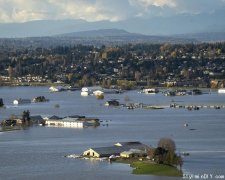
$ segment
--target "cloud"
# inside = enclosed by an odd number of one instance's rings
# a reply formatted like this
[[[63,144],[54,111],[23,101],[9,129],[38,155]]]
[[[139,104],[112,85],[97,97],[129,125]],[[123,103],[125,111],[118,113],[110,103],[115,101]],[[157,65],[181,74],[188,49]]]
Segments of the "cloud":
[[[156,6],[160,7],[165,6],[172,7],[176,7],[176,0],[129,0],[130,4],[133,5],[140,5],[147,8],[150,6]]]
[[[177,10],[181,13],[195,13],[193,14],[200,13],[209,13],[213,12],[217,10],[225,7],[225,0],[176,0],[177,2]]]
[[[98,21],[103,20],[116,21],[120,20],[122,16],[121,13],[116,13],[116,9],[111,9],[111,7],[105,3],[104,3],[99,0],[97,1],[85,0],[31,0],[0,0],[0,22],[22,22],[34,20],[49,19],[83,19],[89,21]],[[107,6],[103,6],[103,4],[106,5]]]
[[[137,7],[138,11],[136,14],[137,17],[144,17],[165,16],[174,16],[178,14],[183,14],[185,13],[190,14],[211,13],[212,13],[220,9],[225,9],[225,0],[128,0],[131,6]]]
[[[30,20],[34,20],[43,19],[47,16],[46,14],[52,9],[48,6],[46,6],[46,3],[41,0],[39,1],[29,0],[0,0],[0,22],[22,22]]]
[[[215,11],[220,8],[225,7],[225,0],[0,0],[0,22],[22,22],[35,20],[54,19],[83,19],[89,21],[99,21],[103,20],[112,21],[118,21],[134,17],[145,18],[157,16],[170,16],[175,15],[181,13],[198,13],[207,12],[209,13]]]

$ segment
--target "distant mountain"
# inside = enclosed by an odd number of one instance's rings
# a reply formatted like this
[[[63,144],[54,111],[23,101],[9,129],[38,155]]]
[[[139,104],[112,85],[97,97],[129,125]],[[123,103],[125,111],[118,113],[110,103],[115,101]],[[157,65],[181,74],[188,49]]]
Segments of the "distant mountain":
[[[196,42],[194,39],[190,38],[190,39],[182,37],[162,36],[157,36],[145,35],[137,33],[131,33],[127,31],[120,29],[100,29],[98,30],[94,30],[77,32],[62,34],[53,37],[64,39],[72,40],[77,41],[79,40],[85,42],[90,42],[109,43],[121,44],[128,43],[178,43],[185,43]]]
[[[120,29],[100,29],[98,30],[94,30],[84,31],[68,33],[58,35],[58,36],[67,37],[113,37],[126,36],[133,37],[135,36],[144,37],[145,35],[135,33],[131,33],[127,31]]]
[[[104,21],[92,22],[88,22],[84,20],[76,19],[78,20],[52,20],[34,21],[22,23],[0,23],[0,37],[4,38],[5,37],[35,37],[50,36],[74,32],[78,32],[79,36],[83,36],[91,30],[102,29],[123,29],[129,32],[142,34],[149,35],[155,35],[159,36],[163,35],[188,34],[207,32],[225,32],[225,23],[224,19],[225,15],[225,9],[220,9],[222,10],[211,13],[194,14],[180,14],[175,16],[167,17],[163,17],[159,16],[151,18],[144,18],[139,17],[127,19],[122,21],[114,22]],[[88,32],[79,33],[82,31],[86,31]],[[119,32],[123,34],[125,32]]]
[[[118,29],[101,29],[97,30],[83,31],[80,32],[68,33],[51,36],[37,37],[15,38],[0,38],[0,44],[7,46],[20,47],[44,47],[49,48],[47,47],[64,46],[72,46],[78,44],[88,45],[101,46],[103,45],[108,46],[115,46],[122,45],[130,43],[149,43],[153,44],[166,43],[197,43],[197,41],[190,39],[178,37],[162,36],[156,36],[144,35],[136,33],[131,33],[124,30]]]
[[[56,36],[56,37],[60,37],[81,38],[87,38],[87,37],[91,40],[101,38],[107,38],[111,40],[115,40],[115,39],[119,38],[122,40],[131,40],[137,41],[137,40],[145,42],[154,42],[152,43],[161,42],[178,42],[182,43],[193,42],[197,43],[198,42],[214,42],[225,41],[225,32],[208,32],[200,33],[180,34],[176,35],[160,36],[154,36],[146,35],[135,33],[131,33],[127,31],[120,29],[101,29],[97,30],[94,30],[77,32],[62,34]]]
[[[153,44],[170,43],[174,44],[177,43],[183,44],[186,43],[190,43],[213,42],[218,42],[225,41],[225,32],[211,33],[201,33],[185,34],[166,36],[156,36],[146,35],[135,33],[131,33],[127,31],[120,29],[101,29],[97,30],[83,31],[77,32],[60,34],[52,36],[37,37],[17,38],[6,38],[0,39],[0,44],[8,46],[21,47],[21,46],[26,47],[44,47],[49,48],[47,47],[62,46],[69,46],[78,44],[100,46],[104,45],[109,46],[114,46],[121,45],[129,43],[149,43]]]

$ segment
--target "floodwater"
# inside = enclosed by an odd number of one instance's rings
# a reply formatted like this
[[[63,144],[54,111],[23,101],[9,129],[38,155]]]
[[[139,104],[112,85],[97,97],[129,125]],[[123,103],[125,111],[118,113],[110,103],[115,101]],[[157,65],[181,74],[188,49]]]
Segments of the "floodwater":
[[[136,91],[131,91],[120,94],[106,94],[104,100],[98,100],[93,96],[81,97],[79,91],[67,92],[50,93],[47,87],[0,87],[0,98],[3,98],[6,108],[0,108],[0,119],[8,118],[11,114],[19,115],[25,110],[29,110],[32,115],[42,115],[43,117],[54,115],[62,116],[73,115],[84,115],[90,117],[96,117],[103,121],[101,127],[80,129],[72,128],[32,127],[22,130],[7,132],[0,132],[0,179],[87,179],[99,180],[100,179],[157,179],[174,179],[176,178],[149,176],[138,176],[132,174],[132,170],[129,165],[123,164],[110,163],[106,161],[96,161],[65,158],[64,155],[75,154],[79,154],[91,147],[98,147],[111,145],[118,142],[131,141],[139,141],[152,146],[156,146],[160,138],[165,137],[171,138],[175,141],[178,153],[187,152],[191,155],[184,157],[184,161],[183,170],[186,176],[190,176],[213,175],[213,177],[225,174],[225,109],[201,109],[198,111],[183,109],[173,109],[167,108],[160,110],[153,110],[139,109],[129,110],[123,107],[107,107],[103,105],[107,100],[118,99],[122,104],[128,96],[131,102],[136,102],[159,105],[169,105],[172,101],[186,104],[190,103],[203,104],[225,104],[225,95],[220,95],[215,92],[198,96],[165,97],[161,93],[154,95],[150,95],[140,94]],[[27,98],[32,99],[40,94],[51,100],[49,102],[15,106],[12,103],[14,99],[21,98]],[[61,106],[58,108],[54,107],[57,103]],[[183,126],[186,122],[189,126],[187,127]]]

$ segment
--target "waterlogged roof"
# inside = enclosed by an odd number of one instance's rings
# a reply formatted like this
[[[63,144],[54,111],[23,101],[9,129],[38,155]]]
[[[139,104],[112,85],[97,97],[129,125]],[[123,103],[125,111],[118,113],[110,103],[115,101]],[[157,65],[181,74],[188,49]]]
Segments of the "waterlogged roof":
[[[48,121],[52,121],[56,122],[54,121],[63,122],[73,122],[80,123],[84,123],[84,121],[81,121],[77,118],[70,118],[66,117],[68,118],[58,119],[48,119]]]
[[[63,119],[59,117],[54,115],[55,116],[51,116],[51,117],[47,119],[52,120],[56,120]]]
[[[142,143],[138,141],[131,141],[127,142],[121,142],[114,144],[117,146],[131,145],[141,145]]]
[[[116,145],[107,147],[91,148],[93,150],[99,154],[101,155],[105,155],[120,154],[122,152],[126,151],[130,151],[131,149],[140,150],[144,151],[150,148],[150,147],[146,145],[139,142],[124,142],[122,146],[118,146]]]
[[[77,118],[73,118],[65,117],[67,118],[63,118],[62,121],[67,121],[71,122],[76,121],[79,119]]]
[[[108,147],[103,147],[95,148],[91,148],[91,149],[101,155],[111,155],[120,154],[122,152],[127,150],[128,149],[124,147],[110,146]]]

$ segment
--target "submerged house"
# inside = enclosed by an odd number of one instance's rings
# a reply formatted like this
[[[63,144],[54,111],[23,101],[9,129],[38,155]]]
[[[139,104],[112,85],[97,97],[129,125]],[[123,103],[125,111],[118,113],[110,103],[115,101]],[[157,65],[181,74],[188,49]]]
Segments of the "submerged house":
[[[14,106],[15,105],[22,104],[27,104],[31,103],[31,100],[29,99],[24,99],[20,98],[13,101]]]
[[[64,90],[65,89],[61,86],[56,86],[58,87],[51,86],[49,89],[50,92],[59,92]]]
[[[2,123],[5,127],[6,126],[20,126],[25,124],[25,122],[22,116],[16,116],[14,117],[9,118],[11,119],[3,120]],[[29,125],[33,125],[42,124],[44,123],[44,121],[42,117],[43,116],[37,115],[35,116],[29,116]]]
[[[86,156],[98,158],[103,157],[109,157],[112,155],[118,156],[122,154],[121,153],[128,151],[132,151],[137,153],[138,152],[142,154],[146,154],[150,147],[140,142],[136,141],[134,142],[124,142],[115,144],[112,146],[107,147],[91,148],[83,152],[83,155]]]
[[[116,100],[109,100],[111,101],[107,101],[105,104],[105,106],[119,106],[121,104]]]
[[[34,116],[30,116],[30,121],[34,124],[43,124],[44,122],[44,118],[43,120],[42,116],[38,115]]]
[[[49,118],[45,118],[45,125],[50,126],[66,127],[77,128],[82,128],[92,126],[100,126],[99,119],[95,118],[87,118],[83,116],[70,116],[62,118],[61,118],[57,116],[53,116]]]
[[[49,119],[45,120],[45,125],[52,126],[66,127],[70,127],[81,128],[86,127],[88,124],[85,122],[84,121],[80,121],[76,118],[65,118],[61,119]]]
[[[155,94],[159,92],[158,89],[150,88],[146,89],[143,89],[143,93],[148,94]]]
[[[147,153],[145,151],[137,149],[130,149],[129,151],[125,151],[120,153],[120,157],[125,158],[134,158],[147,156]]]

